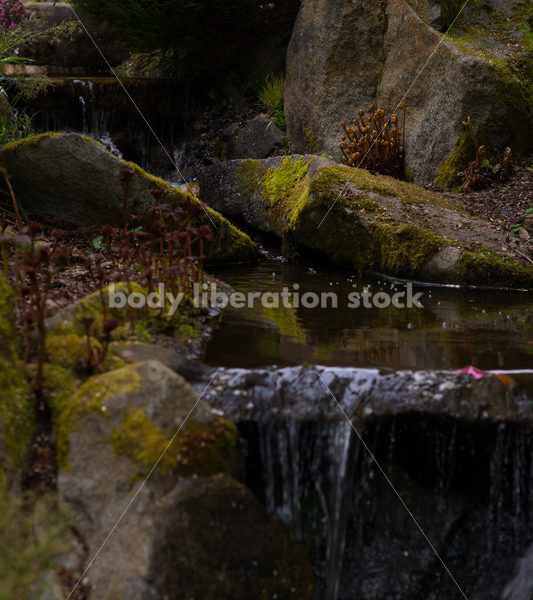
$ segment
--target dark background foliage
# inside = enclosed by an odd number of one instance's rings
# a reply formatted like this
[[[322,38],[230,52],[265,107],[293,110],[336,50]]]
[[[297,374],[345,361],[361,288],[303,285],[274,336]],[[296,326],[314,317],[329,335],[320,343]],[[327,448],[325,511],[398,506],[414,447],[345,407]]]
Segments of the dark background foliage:
[[[229,65],[238,62],[239,55],[261,29],[261,17],[260,0],[160,0],[148,2],[144,0],[74,0],[77,6],[116,27],[118,32],[134,51],[149,52],[157,49],[163,51],[176,74],[186,79],[197,80],[203,77],[216,77]]]

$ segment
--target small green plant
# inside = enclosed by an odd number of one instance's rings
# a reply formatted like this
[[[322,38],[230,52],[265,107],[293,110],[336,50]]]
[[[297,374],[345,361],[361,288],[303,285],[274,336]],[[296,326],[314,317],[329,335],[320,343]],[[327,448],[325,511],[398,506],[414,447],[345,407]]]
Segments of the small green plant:
[[[519,233],[522,228],[523,230],[523,226],[519,224],[515,224],[509,229],[509,233],[513,235],[515,235]]]
[[[279,110],[283,115],[284,87],[285,89],[285,76],[282,74],[275,75],[270,73],[266,78],[264,87],[262,89],[259,94],[259,98],[269,115],[279,115]]]
[[[283,103],[282,103],[278,105],[274,111],[273,116],[273,120],[275,124],[283,130],[287,129],[286,128],[286,124],[284,112],[284,108]]]
[[[30,116],[24,113],[13,119],[8,116],[0,115],[0,147],[10,142],[26,138],[34,134],[32,126],[32,120],[35,115]]]

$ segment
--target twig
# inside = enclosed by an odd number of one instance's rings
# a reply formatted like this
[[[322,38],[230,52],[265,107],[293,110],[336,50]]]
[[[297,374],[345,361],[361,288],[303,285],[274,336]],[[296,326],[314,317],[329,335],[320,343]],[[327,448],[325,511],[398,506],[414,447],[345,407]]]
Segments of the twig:
[[[532,264],[533,264],[533,260],[525,254],[520,251],[516,249],[515,248],[515,252],[527,260]]]

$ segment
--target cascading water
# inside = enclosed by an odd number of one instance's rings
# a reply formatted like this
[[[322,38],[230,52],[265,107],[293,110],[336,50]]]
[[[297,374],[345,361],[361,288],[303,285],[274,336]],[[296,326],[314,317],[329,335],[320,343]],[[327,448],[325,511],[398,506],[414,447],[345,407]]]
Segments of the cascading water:
[[[159,144],[159,139],[171,157],[177,147],[180,152],[183,136],[184,92],[180,82],[162,79],[122,79],[120,84],[115,78],[94,78],[90,79],[60,78],[53,80],[54,85],[41,95],[35,105],[27,105],[26,110],[31,114],[35,113],[32,123],[37,131],[65,131],[82,133],[100,141],[111,151],[119,156],[136,162],[153,173],[163,175],[174,171],[172,163]],[[142,115],[138,111],[136,106],[141,107]],[[147,126],[147,121],[153,131]]]
[[[348,422],[339,422],[310,428],[295,422],[277,426],[259,426],[259,441],[264,483],[264,499],[268,510],[288,526],[299,539],[324,546],[325,554],[317,558],[320,564],[321,576],[324,582],[323,600],[337,600],[344,547],[347,511],[353,475],[354,453],[353,430]],[[313,497],[316,505],[309,504]]]
[[[451,600],[459,597],[457,588],[346,421],[325,423],[293,422],[249,425],[242,430],[248,439],[257,438],[255,454],[247,470],[261,473],[261,483],[255,482],[255,488],[270,512],[282,520],[304,544],[313,562],[317,578],[317,600],[404,600],[408,598]],[[434,422],[409,415],[377,420],[365,430],[364,439],[468,597],[489,600],[530,600],[533,587],[533,547],[520,559],[531,540],[531,522],[529,506],[531,499],[533,437],[529,430],[510,425],[482,428],[451,420]]]

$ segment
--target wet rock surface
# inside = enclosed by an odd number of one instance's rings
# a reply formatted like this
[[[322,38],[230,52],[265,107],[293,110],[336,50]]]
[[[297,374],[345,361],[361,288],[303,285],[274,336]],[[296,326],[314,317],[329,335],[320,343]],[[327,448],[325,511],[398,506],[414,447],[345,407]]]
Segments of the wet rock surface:
[[[275,125],[271,119],[263,115],[259,115],[250,120],[245,126],[240,129],[232,125],[225,131],[227,138],[226,150],[227,158],[232,159],[243,159],[247,158],[256,159],[262,159],[272,154],[283,139],[283,132]]]
[[[413,413],[435,417],[446,417],[472,423],[519,423],[526,426],[533,425],[533,401],[527,391],[520,385],[514,385],[493,375],[476,380],[466,375],[434,371],[409,371],[384,374],[375,369],[340,368],[319,366],[257,369],[218,369],[204,397],[211,407],[233,421],[277,422],[296,421],[340,421],[350,418],[363,422],[382,417]]]

